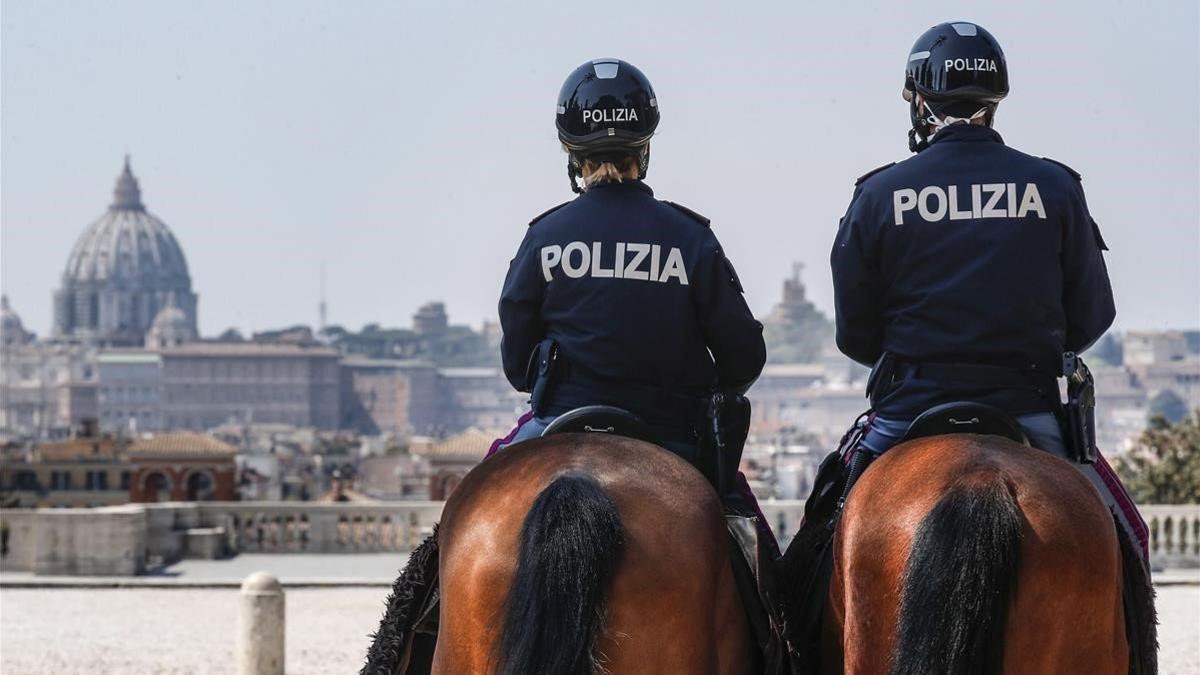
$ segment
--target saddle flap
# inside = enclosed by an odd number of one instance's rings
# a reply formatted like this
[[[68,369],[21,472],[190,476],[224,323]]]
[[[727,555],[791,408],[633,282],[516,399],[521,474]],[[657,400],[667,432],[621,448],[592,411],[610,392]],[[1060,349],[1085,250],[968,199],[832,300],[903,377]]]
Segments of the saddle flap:
[[[626,410],[613,406],[599,405],[576,408],[557,417],[543,430],[542,437],[563,433],[604,433],[621,436],[658,444],[656,437],[650,427],[637,416]]]
[[[928,409],[915,419],[899,442],[904,442],[925,437],[949,434],[962,433],[997,435],[1025,445],[1030,445],[1027,435],[1017,421],[1008,413],[989,405],[972,402],[951,402]]]

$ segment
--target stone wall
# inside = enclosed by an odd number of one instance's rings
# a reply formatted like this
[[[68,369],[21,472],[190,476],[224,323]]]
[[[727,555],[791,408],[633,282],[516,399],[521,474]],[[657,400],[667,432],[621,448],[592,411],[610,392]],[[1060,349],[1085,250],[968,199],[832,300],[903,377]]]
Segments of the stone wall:
[[[144,510],[136,506],[114,506],[88,509],[68,509],[5,510],[0,515],[7,531],[3,568],[7,571],[27,571],[42,575],[132,576],[145,569],[146,520]]]
[[[431,532],[441,513],[443,502],[421,501],[366,504],[295,502],[172,503],[79,509],[0,510],[6,536],[3,571],[28,571],[41,575],[77,575],[128,576],[140,573],[147,566],[189,557],[215,557],[242,552],[269,553],[337,553],[411,551]],[[1200,504],[1172,506],[1144,505],[1140,508],[1151,529],[1151,556],[1156,565],[1195,566],[1200,563]],[[801,522],[803,500],[762,500],[761,507],[784,547]]]

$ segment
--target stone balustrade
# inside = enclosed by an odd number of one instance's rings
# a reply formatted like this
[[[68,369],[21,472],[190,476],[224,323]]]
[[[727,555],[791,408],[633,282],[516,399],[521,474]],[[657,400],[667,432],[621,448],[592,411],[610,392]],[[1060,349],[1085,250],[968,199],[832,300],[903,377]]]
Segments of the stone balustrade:
[[[1200,504],[1186,504],[1184,505],[1148,505],[1139,507],[1143,517],[1150,530],[1150,552],[1152,561],[1167,566],[1200,566]]]
[[[380,503],[248,502],[165,503],[79,509],[0,509],[3,569],[44,574],[92,574],[127,575],[187,556],[209,557],[242,553],[315,553],[404,552],[414,549],[431,531],[440,516],[443,502],[416,501]],[[1146,505],[1140,508],[1151,530],[1151,556],[1157,566],[1200,566],[1200,504],[1183,505]],[[804,502],[799,500],[764,500],[760,506],[785,547],[800,524]]]
[[[248,502],[234,503],[206,503],[199,506],[200,525],[226,528],[230,550],[238,552],[294,553],[406,552],[416,548],[432,530],[440,516],[443,502],[416,501],[373,504]]]

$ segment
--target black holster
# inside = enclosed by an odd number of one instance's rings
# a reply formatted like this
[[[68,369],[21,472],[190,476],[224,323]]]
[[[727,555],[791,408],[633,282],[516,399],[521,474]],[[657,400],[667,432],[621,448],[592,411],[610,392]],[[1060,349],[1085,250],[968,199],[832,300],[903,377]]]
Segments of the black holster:
[[[544,414],[543,407],[549,398],[559,366],[559,346],[555,340],[547,338],[536,345],[531,355],[526,374],[526,385],[531,393],[530,402],[531,409],[538,415]]]
[[[1095,413],[1095,386],[1092,374],[1081,358],[1071,351],[1063,354],[1063,375],[1067,381],[1067,400],[1064,406],[1064,443],[1073,460],[1081,464],[1093,464],[1097,459]]]
[[[705,416],[705,423],[701,440],[702,460],[705,465],[704,472],[721,497],[733,490],[750,424],[751,410],[750,401],[743,395],[716,391],[710,397]]]

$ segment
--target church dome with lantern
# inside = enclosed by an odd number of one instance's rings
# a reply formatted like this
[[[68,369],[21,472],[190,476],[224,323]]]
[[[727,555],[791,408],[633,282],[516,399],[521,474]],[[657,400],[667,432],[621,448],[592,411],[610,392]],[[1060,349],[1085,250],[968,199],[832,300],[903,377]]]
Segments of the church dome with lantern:
[[[173,324],[180,324],[194,335],[196,331],[197,296],[192,290],[186,259],[175,236],[164,222],[146,210],[141,198],[140,188],[126,156],[124,168],[116,183],[113,201],[106,213],[88,227],[78,239],[68,259],[62,278],[62,285],[55,295],[55,337],[78,338],[114,346],[140,346],[163,309],[174,308],[169,314]]]

